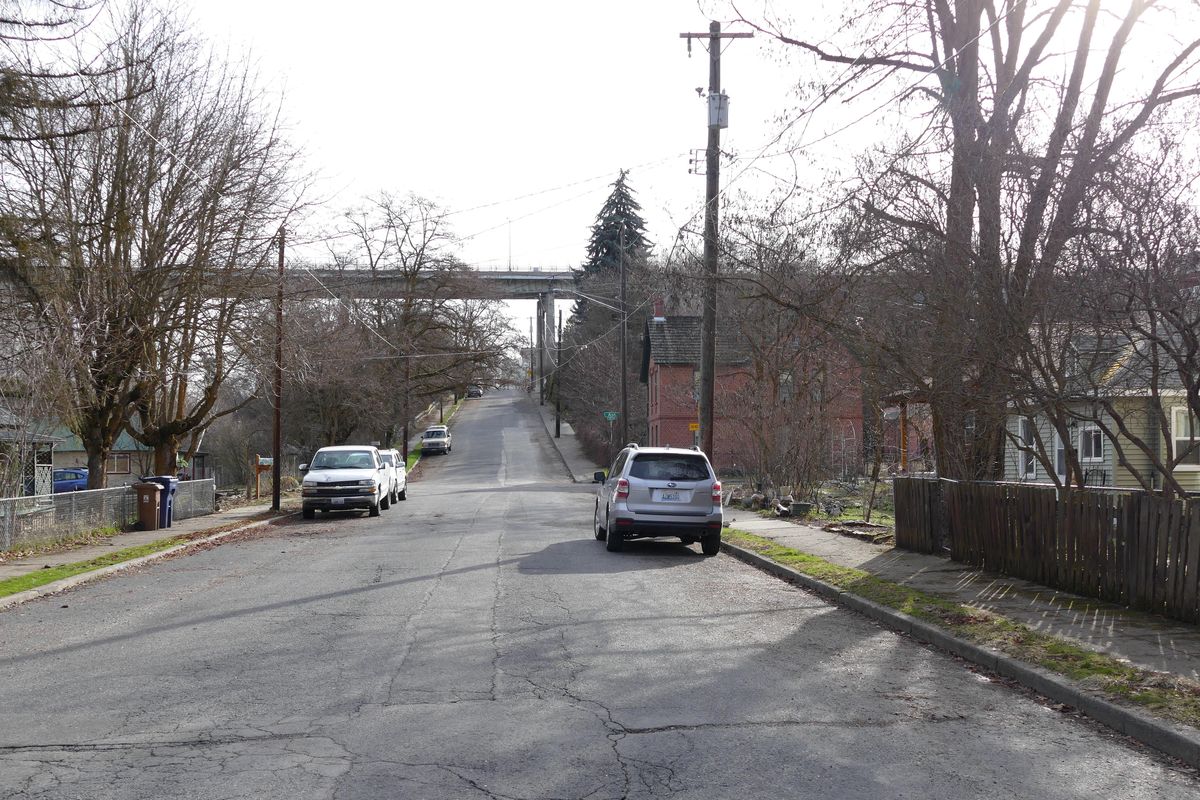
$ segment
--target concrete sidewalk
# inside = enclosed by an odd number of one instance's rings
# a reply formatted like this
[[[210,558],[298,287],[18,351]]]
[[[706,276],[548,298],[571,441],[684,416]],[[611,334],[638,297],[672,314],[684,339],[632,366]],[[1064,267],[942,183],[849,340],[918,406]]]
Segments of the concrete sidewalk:
[[[727,509],[726,516],[732,526],[839,565],[859,569],[886,580],[945,597],[964,604],[991,611],[1045,633],[1069,639],[1089,649],[1116,657],[1142,668],[1200,680],[1200,627],[1082,597],[1018,579],[986,573],[940,557],[882,546],[784,520],[765,519],[750,511]]]
[[[575,431],[565,419],[561,420],[559,437],[555,439],[555,411],[552,404],[540,405],[535,395],[527,398],[538,411],[552,442],[562,458],[568,472],[576,483],[591,483],[595,471],[605,469],[606,465],[598,465],[586,456],[575,435]]]
[[[784,520],[765,519],[750,510],[726,509],[726,520],[738,528],[839,565],[859,569],[889,581],[934,593],[962,603],[995,612],[1039,631],[1073,640],[1081,646],[1119,658],[1145,669],[1200,680],[1200,627],[1078,596],[1021,580],[990,574],[942,558],[882,546]],[[552,406],[537,406],[551,438],[576,482],[590,482],[593,471],[601,468],[586,457],[568,425],[563,424],[561,438],[553,439],[554,415]]]
[[[106,539],[102,543],[12,559],[0,564],[0,580],[17,577],[46,568],[86,561],[108,555],[120,550],[178,536],[216,530],[227,526],[253,522],[255,517],[270,511],[270,501],[221,511],[208,515],[175,521],[171,527],[154,531],[135,531],[118,534]]]

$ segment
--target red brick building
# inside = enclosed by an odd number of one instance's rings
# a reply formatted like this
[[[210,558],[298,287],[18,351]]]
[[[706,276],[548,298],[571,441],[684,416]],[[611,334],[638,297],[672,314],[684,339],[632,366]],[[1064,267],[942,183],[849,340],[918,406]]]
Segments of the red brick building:
[[[647,324],[643,337],[642,382],[647,384],[648,445],[689,447],[699,443],[699,432],[690,428],[698,422],[698,407],[701,318],[694,316],[664,316],[656,307],[656,314]],[[724,331],[718,331],[714,399],[714,453],[710,455],[715,465],[721,468],[745,462],[743,437],[737,433],[737,395],[746,389],[750,379],[745,368],[747,357],[730,344],[732,338]]]
[[[806,380],[796,382],[813,395],[826,434],[808,452],[827,451],[819,457],[830,473],[840,476],[860,474],[864,461],[862,368],[844,347],[834,342],[812,345],[819,336],[808,337],[796,360],[783,365],[773,356],[756,360],[741,331],[717,326],[714,426],[714,453],[709,455],[719,470],[741,469],[751,473],[762,467],[755,458],[764,425],[771,431],[788,425],[790,410],[796,408],[792,378],[793,369],[805,371]],[[698,407],[701,318],[694,316],[665,316],[656,303],[655,315],[647,324],[643,337],[642,382],[647,384],[648,443],[652,446],[689,446],[700,443],[698,431],[691,428],[698,422]]]

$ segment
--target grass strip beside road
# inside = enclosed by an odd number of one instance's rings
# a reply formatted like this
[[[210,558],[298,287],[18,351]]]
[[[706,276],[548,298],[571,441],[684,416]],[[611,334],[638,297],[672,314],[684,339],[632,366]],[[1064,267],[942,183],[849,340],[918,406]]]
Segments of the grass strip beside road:
[[[840,566],[766,538],[735,529],[727,529],[721,538],[818,580],[943,629],[957,637],[978,645],[991,648],[1012,658],[1050,670],[1112,700],[1130,702],[1174,721],[1200,729],[1200,683],[1176,676],[1141,669],[1107,655],[1084,648],[1068,640],[1041,632],[998,614],[962,604],[942,596],[893,583],[857,569]]]
[[[0,580],[0,598],[15,594],[83,573],[93,571],[172,548],[178,545],[246,527],[253,524],[283,517],[296,512],[299,508],[299,502],[290,502],[281,508],[281,512],[265,511],[233,522],[114,551],[93,559],[39,569],[21,576]]]
[[[460,398],[447,410],[443,410],[442,415],[444,422],[440,423],[429,423],[432,424],[448,424],[455,414],[463,405],[465,398]],[[412,470],[416,463],[421,457],[422,449],[419,445],[410,451],[406,460],[406,470]]]
[[[101,543],[123,532],[115,526],[105,526],[83,532],[79,534],[54,541],[41,543],[17,550],[0,551],[0,565],[13,560],[44,554],[67,551]]]
[[[27,574],[0,581],[0,598],[41,586],[79,574],[92,571],[131,560],[170,548],[188,541],[189,537],[179,536],[159,540],[146,544],[115,551],[100,557],[84,561],[70,563],[38,570]]]

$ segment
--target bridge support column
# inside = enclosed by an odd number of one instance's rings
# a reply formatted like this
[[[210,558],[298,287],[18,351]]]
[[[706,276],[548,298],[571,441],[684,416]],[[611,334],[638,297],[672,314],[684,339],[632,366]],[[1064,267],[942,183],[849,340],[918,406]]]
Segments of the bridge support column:
[[[555,304],[556,294],[551,287],[538,295],[537,314],[537,354],[534,368],[537,373],[539,402],[544,404],[549,386],[549,375],[554,372],[555,356]]]

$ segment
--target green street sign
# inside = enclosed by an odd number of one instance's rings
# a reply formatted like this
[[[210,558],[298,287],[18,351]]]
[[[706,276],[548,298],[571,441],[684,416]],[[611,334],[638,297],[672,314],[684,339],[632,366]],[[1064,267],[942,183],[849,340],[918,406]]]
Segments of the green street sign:
[[[619,416],[619,412],[615,411],[603,411],[603,415],[607,421],[612,422],[616,420]]]

